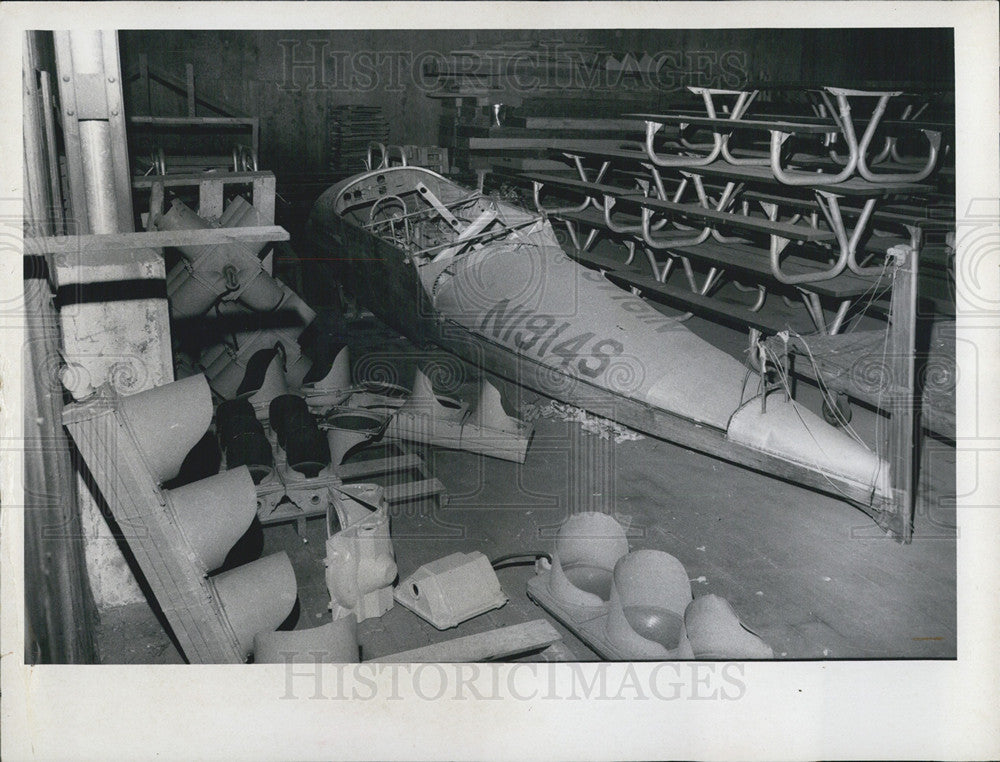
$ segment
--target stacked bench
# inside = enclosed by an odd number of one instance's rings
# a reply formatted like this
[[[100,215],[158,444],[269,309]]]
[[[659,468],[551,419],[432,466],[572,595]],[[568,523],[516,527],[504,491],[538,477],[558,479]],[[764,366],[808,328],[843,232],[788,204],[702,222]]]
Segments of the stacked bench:
[[[706,103],[705,113],[625,114],[647,124],[645,145],[621,143],[609,147],[567,142],[553,148],[551,154],[569,163],[566,172],[515,172],[499,166],[493,169],[530,185],[537,211],[565,225],[571,242],[570,256],[645,298],[748,331],[751,345],[792,354],[811,352],[811,362],[788,364],[840,397],[830,421],[844,423],[846,397],[861,400],[891,414],[891,447],[902,499],[912,500],[912,456],[914,408],[899,407],[896,400],[914,392],[918,266],[924,258],[944,282],[953,256],[954,215],[953,172],[942,164],[955,133],[949,122],[917,120],[911,103],[897,116],[889,118],[897,92],[866,92],[829,88],[816,98],[822,104],[812,116],[746,117],[755,93],[696,90]],[[847,381],[842,366],[878,341],[891,349],[900,367],[892,369],[892,388],[868,395]],[[768,292],[800,297],[816,330],[809,342],[788,341],[788,320],[759,313]],[[945,435],[954,437],[954,404],[940,395],[928,402],[924,424]],[[756,303],[742,306],[713,295],[727,277],[743,290],[758,291]],[[887,327],[859,339],[843,332],[860,313],[886,320]],[[601,237],[622,243],[624,251],[616,255],[593,247]],[[906,157],[901,150],[908,136],[923,143],[925,153]],[[861,100],[875,104],[869,114],[852,115],[849,104]],[[679,261],[687,279],[671,277]],[[735,99],[728,109],[716,107],[718,100]],[[695,267],[706,275],[696,283]],[[948,304],[938,293],[934,303]]]

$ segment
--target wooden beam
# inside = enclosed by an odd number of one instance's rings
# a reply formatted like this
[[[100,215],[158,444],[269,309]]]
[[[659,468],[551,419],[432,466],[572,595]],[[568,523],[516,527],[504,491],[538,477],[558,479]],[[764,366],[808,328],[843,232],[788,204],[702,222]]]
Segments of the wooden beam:
[[[139,56],[139,78],[140,82],[139,93],[139,108],[145,113],[149,113],[151,107],[150,100],[150,85],[148,63],[148,55],[142,52]]]
[[[99,397],[91,401],[66,407],[63,420],[119,524],[130,529],[127,536],[129,546],[166,617],[186,659],[193,663],[243,663],[245,658],[234,631],[212,592],[212,584],[191,560],[186,539],[170,511],[165,509],[148,467],[115,406],[110,408],[108,398]]]
[[[195,117],[195,100],[194,77],[193,65],[187,62],[185,69],[186,80],[185,85],[187,100],[187,112],[189,117]]]
[[[468,139],[468,150],[513,150],[558,148],[567,144],[566,139],[558,137],[544,138],[480,138],[474,137]],[[618,139],[581,139],[573,141],[573,145],[597,149],[617,149],[621,143],[628,142],[626,138]]]
[[[147,67],[147,77],[179,93],[186,93],[186,85],[185,81],[152,67]],[[226,116],[238,116],[241,110],[233,105],[214,100],[195,94],[195,102]]]
[[[561,636],[547,620],[539,619],[528,622],[454,639],[418,648],[367,660],[365,662],[394,663],[417,663],[424,662],[447,663],[476,662],[497,659],[543,648],[561,640]]]
[[[252,183],[263,178],[274,177],[273,173],[264,171],[265,172],[239,172],[213,173],[207,177],[204,173],[195,173],[187,174],[147,176],[133,178],[132,183],[133,188],[149,188],[155,183],[160,183],[165,187],[190,186],[196,186],[207,179],[227,184]]]
[[[912,540],[915,488],[914,448],[916,427],[915,354],[918,249],[910,246],[901,246],[894,249],[894,253],[906,255],[895,277],[891,311],[888,330],[888,359],[892,363],[891,376],[894,382],[891,392],[888,459],[890,464],[893,490],[899,516],[897,531],[903,542],[908,543]]]
[[[208,117],[191,115],[182,117],[140,116],[129,117],[130,124],[139,125],[162,126],[200,126],[198,125],[245,127],[253,129],[258,120],[250,117]]]
[[[375,475],[384,475],[417,468],[423,464],[418,455],[408,454],[405,455],[339,465],[335,467],[336,474],[342,480],[358,479]]]
[[[211,175],[209,173],[206,178],[199,183],[199,205],[198,212],[199,216],[207,219],[214,218],[218,219],[222,216],[224,203],[224,186],[222,183],[214,182],[210,179]]]
[[[224,244],[236,242],[264,242],[289,240],[289,233],[281,226],[258,226],[260,227],[214,228],[197,230],[160,231],[95,235],[28,238],[25,242],[25,251],[37,254],[51,254],[94,253],[117,249],[133,249]]]
[[[41,80],[42,104],[44,122],[50,186],[53,233],[60,236],[64,231],[64,219],[62,203],[62,192],[55,124],[54,103],[50,80],[50,73],[43,70],[40,74]]]
[[[436,477],[423,480],[408,482],[392,485],[386,488],[385,493],[386,501],[390,503],[407,502],[437,495],[446,491],[444,486]]]

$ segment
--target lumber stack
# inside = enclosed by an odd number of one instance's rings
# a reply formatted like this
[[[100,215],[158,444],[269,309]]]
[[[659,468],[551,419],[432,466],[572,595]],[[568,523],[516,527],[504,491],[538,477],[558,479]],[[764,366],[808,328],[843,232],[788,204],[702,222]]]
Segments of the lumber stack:
[[[364,170],[369,142],[387,143],[389,136],[389,127],[380,107],[354,104],[338,105],[332,109],[330,121],[331,155],[330,169],[335,172],[353,174]]]

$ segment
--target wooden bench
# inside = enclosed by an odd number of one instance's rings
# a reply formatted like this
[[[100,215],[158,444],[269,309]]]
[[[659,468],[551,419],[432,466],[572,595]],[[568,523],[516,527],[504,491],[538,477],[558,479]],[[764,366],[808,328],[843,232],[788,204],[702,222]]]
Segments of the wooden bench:
[[[902,182],[890,183],[873,183],[857,177],[838,183],[823,182],[823,175],[817,172],[817,183],[804,186],[813,191],[823,191],[843,196],[853,196],[861,198],[885,198],[891,195],[934,192],[933,186],[927,184]],[[708,165],[685,167],[682,171],[708,177],[743,183],[783,188],[789,187],[776,179],[769,167],[757,166],[736,166],[720,161]]]
[[[728,270],[733,270],[753,275],[754,281],[770,284],[777,283],[770,268],[769,251],[748,244],[732,243],[723,244],[712,241],[707,241],[695,246],[683,247],[670,247],[665,250],[674,255],[698,261]],[[855,298],[869,292],[877,278],[870,276],[863,277],[846,272],[829,280],[806,284],[801,287],[818,295],[838,299]],[[613,237],[619,236],[606,228],[602,213],[589,209],[581,212],[568,212],[555,215],[558,219],[571,221],[605,230]],[[827,265],[794,255],[787,256],[782,265],[790,274],[798,274],[824,269]],[[596,256],[595,261],[603,261],[599,255],[573,253],[576,258]],[[892,243],[900,243],[894,239]]]
[[[636,163],[648,167],[655,166],[648,153],[641,149],[618,148],[614,149],[604,149],[581,145],[559,145],[548,150],[568,156],[578,156],[585,158],[604,161],[605,160]],[[761,152],[752,152],[747,149],[738,149],[737,154],[767,155]],[[669,142],[664,147],[672,147]]]
[[[730,132],[736,130],[780,131],[784,133],[807,134],[827,134],[840,132],[839,126],[828,118],[816,117],[794,117],[793,121],[781,118],[763,119],[734,119],[718,117],[695,116],[675,113],[662,115],[652,114],[627,114],[626,116],[660,124],[701,126],[717,132]],[[946,122],[934,122],[918,120],[880,120],[879,125],[889,134],[898,136],[913,131],[927,131],[943,133],[954,133],[954,125]],[[853,118],[852,123],[863,130],[870,120],[866,118]]]
[[[752,130],[777,131],[788,133],[808,134],[819,135],[840,132],[839,127],[830,120],[824,122],[811,120],[790,121],[719,118],[690,116],[681,114],[629,114],[628,116],[662,124],[681,124],[705,127],[715,132],[729,132],[735,130]]]
[[[666,252],[691,259],[701,260],[718,267],[753,274],[756,280],[776,283],[770,264],[768,251],[748,244],[732,243],[723,244],[713,241],[707,241],[697,245],[685,247],[667,247]],[[800,287],[812,293],[841,300],[855,298],[868,292],[878,279],[872,276],[858,276],[846,271],[828,280],[800,284]],[[791,255],[782,260],[782,269],[789,274],[794,275],[823,271],[829,267],[826,263],[818,262],[802,257]],[[884,287],[889,288],[891,283],[887,281]]]
[[[639,288],[644,294],[691,312],[740,329],[753,328],[767,335],[773,335],[788,328],[786,323],[748,310],[746,306],[726,303],[714,297],[702,295],[685,288],[664,283],[642,272],[635,265],[626,265],[621,261],[608,256],[590,252],[577,252],[571,256],[585,266],[605,271],[608,279],[621,286]]]
[[[636,191],[609,185],[592,183],[551,174],[526,172],[522,176],[529,180],[579,192],[592,197],[598,195],[609,196],[629,204],[637,205],[672,216],[713,226],[722,225],[762,234],[779,236],[791,240],[814,242],[834,241],[835,236],[831,231],[793,224],[708,209],[697,204],[679,203],[647,197]]]
[[[872,216],[873,221],[917,227],[925,231],[951,231],[955,228],[954,217],[948,219],[934,218],[927,215],[926,210],[912,206],[893,205],[876,210]],[[820,206],[815,199],[751,190],[741,194],[741,199],[769,203],[811,211],[820,211]],[[853,217],[859,216],[863,210],[858,208],[841,206],[840,210],[843,215]]]

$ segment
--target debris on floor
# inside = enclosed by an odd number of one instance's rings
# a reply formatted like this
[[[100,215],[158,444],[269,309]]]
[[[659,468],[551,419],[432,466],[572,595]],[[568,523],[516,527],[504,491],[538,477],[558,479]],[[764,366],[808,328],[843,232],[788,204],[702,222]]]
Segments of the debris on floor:
[[[551,401],[543,405],[536,403],[526,403],[521,407],[520,412],[524,420],[532,422],[540,418],[552,419],[573,422],[579,422],[583,431],[597,435],[603,439],[608,440],[613,438],[616,444],[628,441],[645,440],[645,436],[619,423],[592,414],[582,409],[566,403],[557,401]]]

